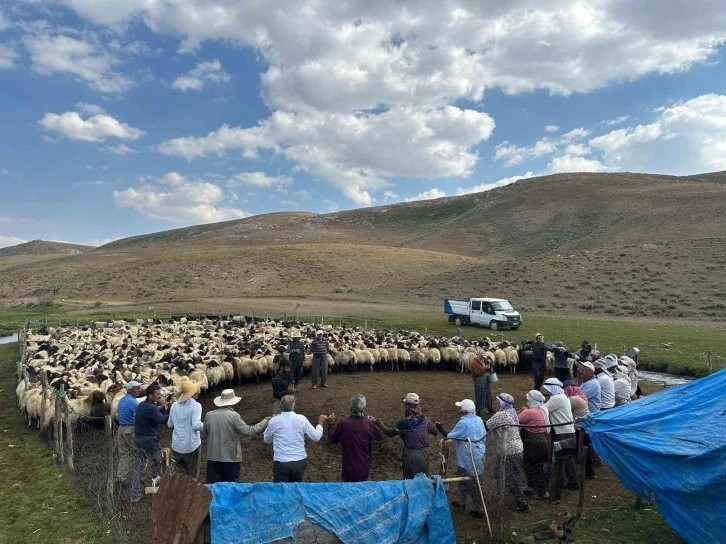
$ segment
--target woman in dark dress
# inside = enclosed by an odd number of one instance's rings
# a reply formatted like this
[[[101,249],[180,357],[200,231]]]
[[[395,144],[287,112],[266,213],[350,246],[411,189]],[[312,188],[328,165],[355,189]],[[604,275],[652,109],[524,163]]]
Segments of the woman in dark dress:
[[[388,428],[377,418],[376,423],[386,436],[392,437],[397,435],[401,437],[404,445],[402,460],[403,475],[404,479],[413,479],[416,474],[423,473],[429,476],[429,459],[428,455],[429,435],[437,435],[438,433],[433,423],[425,415],[421,414],[419,396],[414,393],[408,393],[404,399],[405,409],[405,416],[399,420],[394,428]]]

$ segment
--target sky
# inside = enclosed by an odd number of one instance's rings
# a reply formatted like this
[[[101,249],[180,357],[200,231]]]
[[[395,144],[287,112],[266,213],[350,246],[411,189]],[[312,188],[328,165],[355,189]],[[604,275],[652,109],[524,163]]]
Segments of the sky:
[[[685,175],[726,169],[726,3],[714,0],[511,0],[503,3],[478,0],[297,0],[4,0],[0,5],[0,248],[36,238],[99,245],[127,236],[278,211],[328,212],[483,191],[528,177],[565,172],[642,172]]]

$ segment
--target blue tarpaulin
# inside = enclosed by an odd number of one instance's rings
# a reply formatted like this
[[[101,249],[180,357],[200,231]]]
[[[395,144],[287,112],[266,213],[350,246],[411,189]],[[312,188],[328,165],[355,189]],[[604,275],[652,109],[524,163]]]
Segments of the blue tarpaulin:
[[[584,422],[596,451],[626,487],[647,500],[655,500],[667,524],[691,544],[712,544],[726,541],[726,368],[708,377],[658,392],[635,401],[588,417]]]
[[[305,518],[335,535],[346,544],[392,543],[413,544],[455,544],[454,531],[443,482],[437,476],[433,484],[426,476],[420,475],[413,480],[348,483],[309,483],[289,484],[261,483],[221,483],[209,485],[213,496],[210,508],[212,543],[217,544],[261,544],[295,536],[296,528]]]

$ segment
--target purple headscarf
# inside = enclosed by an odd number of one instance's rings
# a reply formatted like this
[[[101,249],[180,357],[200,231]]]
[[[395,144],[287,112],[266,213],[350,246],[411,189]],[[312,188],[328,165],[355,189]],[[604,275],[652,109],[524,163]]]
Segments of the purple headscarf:
[[[515,400],[510,394],[502,393],[497,397],[501,404],[500,411],[505,411],[509,413],[518,425],[519,422],[518,414],[514,408],[514,404]]]

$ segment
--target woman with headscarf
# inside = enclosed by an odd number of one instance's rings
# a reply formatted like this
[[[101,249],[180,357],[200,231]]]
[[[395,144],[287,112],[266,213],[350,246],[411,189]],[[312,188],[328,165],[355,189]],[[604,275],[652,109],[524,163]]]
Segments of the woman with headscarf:
[[[426,416],[421,413],[419,396],[414,393],[408,393],[404,400],[405,412],[404,417],[399,420],[394,428],[388,428],[377,418],[376,423],[386,436],[392,437],[397,435],[401,437],[404,446],[402,456],[402,466],[404,479],[412,479],[419,473],[429,474],[429,459],[428,455],[429,435],[437,435],[438,433],[433,423]]]
[[[503,441],[506,434],[506,441],[504,445],[505,455],[505,489],[514,496],[517,512],[528,512],[529,508],[525,500],[520,481],[523,461],[523,443],[517,428],[506,426],[519,424],[518,414],[514,408],[514,398],[506,393],[502,393],[496,397],[500,404],[500,408],[486,423],[487,432],[497,441]],[[497,454],[494,474],[498,477],[500,473],[502,458]]]
[[[482,367],[483,373],[478,373],[472,372],[472,376],[474,381],[476,414],[482,416],[485,409],[489,414],[493,414],[491,387],[487,377],[491,369],[484,355],[484,351],[478,348],[474,358]]]
[[[559,501],[564,483],[563,468],[567,478],[566,488],[570,490],[580,489],[574,459],[576,452],[576,437],[570,401],[563,390],[561,382],[555,378],[550,378],[542,385],[551,398],[544,405],[548,409],[551,425],[557,425],[553,429],[553,447],[555,451],[555,471],[551,474],[550,489],[551,501]]]
[[[627,367],[623,365],[613,367],[612,372],[614,383],[615,406],[620,406],[631,401],[631,383]]]
[[[631,400],[636,400],[640,395],[638,392],[639,388],[638,379],[637,365],[635,361],[631,358],[624,355],[620,357],[619,362],[627,368],[627,372],[630,382],[630,390]]]
[[[547,491],[551,465],[551,440],[549,434],[549,412],[544,405],[545,397],[539,391],[533,390],[526,394],[528,408],[522,410],[518,415],[520,424],[530,426],[522,428],[520,433],[523,445],[523,470],[528,484],[522,491],[531,493],[531,499],[546,499],[550,497]]]
[[[588,436],[586,430],[582,428],[579,422],[581,419],[590,414],[588,397],[576,386],[572,380],[568,380],[564,382],[564,391],[570,402],[572,414],[575,421],[575,429],[577,436],[577,446],[579,452],[579,441],[584,439],[583,446],[588,447],[586,459],[586,479],[595,479],[595,474],[593,466],[592,446]]]

